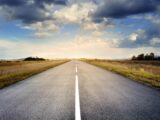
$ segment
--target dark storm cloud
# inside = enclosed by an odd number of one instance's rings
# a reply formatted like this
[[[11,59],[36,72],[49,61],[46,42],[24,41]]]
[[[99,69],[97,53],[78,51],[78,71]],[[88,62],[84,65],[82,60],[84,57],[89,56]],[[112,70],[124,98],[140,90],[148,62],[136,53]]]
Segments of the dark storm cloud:
[[[132,15],[143,13],[153,12],[157,10],[158,5],[160,4],[159,0],[105,0],[104,4],[100,5],[96,11],[93,15],[93,19],[108,18],[122,18],[127,16]]]
[[[55,5],[56,4],[63,5],[67,5],[68,1],[64,0],[54,0]]]
[[[41,21],[47,20],[51,19],[51,16],[46,16],[46,13],[47,11],[45,7],[46,4],[50,5],[52,4],[61,5],[65,5],[67,4],[67,0],[0,0],[0,7],[2,7],[3,8],[3,12],[6,12],[2,14],[5,15],[5,14],[10,16],[10,19],[19,20],[20,20],[25,23],[31,23]]]
[[[27,5],[23,6],[23,10],[21,7],[17,7],[13,9],[14,11],[12,15],[13,20],[14,19],[18,19],[22,21],[24,23],[32,23],[40,21],[44,21],[45,20],[50,19],[50,17],[45,15],[45,10],[33,5]]]
[[[35,5],[38,3],[39,4],[45,4],[43,3],[50,4],[55,4],[66,5],[68,1],[67,0],[0,0],[0,5],[16,6],[23,5],[29,3],[29,1],[31,2],[32,1],[36,4]]]
[[[0,5],[4,5],[13,6],[17,6],[26,4],[27,2],[26,1],[28,0],[0,0]]]
[[[36,22],[41,21],[43,21],[49,19],[49,16],[46,16],[45,13],[45,9],[43,9],[34,5],[23,5],[23,8],[22,6],[10,7],[7,6],[3,7],[3,11],[4,11],[3,15],[5,15],[2,17],[5,17],[6,14],[6,19],[8,16],[10,20],[21,20],[22,22],[27,24]]]
[[[34,0],[35,2],[35,4],[40,5],[42,7],[44,7],[44,4],[54,4],[52,3],[59,5],[67,5],[68,0]]]

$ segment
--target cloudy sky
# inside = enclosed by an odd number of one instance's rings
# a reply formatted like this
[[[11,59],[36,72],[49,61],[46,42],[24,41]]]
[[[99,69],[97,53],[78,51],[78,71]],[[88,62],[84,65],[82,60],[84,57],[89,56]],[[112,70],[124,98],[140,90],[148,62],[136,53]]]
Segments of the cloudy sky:
[[[107,58],[111,59],[128,58],[132,56],[141,53],[154,52],[160,55],[160,0],[0,0],[0,59],[21,58],[29,56],[36,56],[50,58],[77,58],[81,57],[94,58]]]

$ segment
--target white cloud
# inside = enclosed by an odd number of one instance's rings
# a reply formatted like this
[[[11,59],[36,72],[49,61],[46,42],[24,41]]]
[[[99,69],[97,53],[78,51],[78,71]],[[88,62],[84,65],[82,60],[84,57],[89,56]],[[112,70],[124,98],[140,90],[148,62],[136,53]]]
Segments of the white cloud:
[[[129,40],[134,42],[137,41],[138,38],[145,39],[146,35],[146,31],[142,29],[138,29],[138,30],[134,32],[129,35]]]
[[[38,22],[31,25],[32,28],[36,31],[35,34],[37,37],[46,37],[51,35],[56,31],[58,30],[58,25],[57,27],[53,21],[45,21],[43,22]]]
[[[129,36],[129,40],[134,41],[136,41],[138,36],[138,34],[137,33],[133,33]]]
[[[82,24],[82,28],[85,30],[94,31],[101,31],[101,32],[105,30],[106,28],[110,28],[115,26],[111,23],[111,21],[106,19],[106,20],[100,23],[96,23],[92,21],[85,22]]]
[[[48,21],[38,22],[30,24],[31,25],[22,26],[22,28],[26,29],[30,29],[34,31],[34,35],[39,38],[42,38],[52,36],[55,31],[56,33],[59,29],[59,25],[58,27],[55,23],[55,21],[49,20]]]
[[[160,38],[156,37],[157,38],[152,38],[150,42],[151,45],[155,46],[156,45],[160,45]]]
[[[97,7],[94,3],[90,2],[88,2],[86,3],[72,4],[71,6],[67,6],[59,10],[55,11],[53,15],[57,20],[57,21],[61,22],[65,24],[77,24],[82,28],[80,29],[92,32],[101,32],[107,28],[108,27],[113,27],[113,25],[110,20],[106,19],[102,22],[98,23],[93,22],[91,15],[96,9]]]
[[[90,2],[90,3],[73,4],[71,6],[67,6],[59,10],[55,11],[55,13],[53,15],[55,18],[64,23],[72,23],[81,24],[81,23],[86,21],[90,21],[90,13],[94,11],[96,7],[95,4],[94,4]]]

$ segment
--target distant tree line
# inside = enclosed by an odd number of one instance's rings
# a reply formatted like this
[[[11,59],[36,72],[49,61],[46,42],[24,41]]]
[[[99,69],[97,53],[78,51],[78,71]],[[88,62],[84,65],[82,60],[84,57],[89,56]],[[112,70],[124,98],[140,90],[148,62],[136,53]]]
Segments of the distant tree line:
[[[137,55],[139,56],[134,56],[133,55],[132,60],[160,60],[160,56],[155,56],[155,54],[154,53],[146,54],[142,54],[144,53]]]
[[[44,58],[34,57],[28,57],[23,60],[25,61],[44,61],[45,59]]]

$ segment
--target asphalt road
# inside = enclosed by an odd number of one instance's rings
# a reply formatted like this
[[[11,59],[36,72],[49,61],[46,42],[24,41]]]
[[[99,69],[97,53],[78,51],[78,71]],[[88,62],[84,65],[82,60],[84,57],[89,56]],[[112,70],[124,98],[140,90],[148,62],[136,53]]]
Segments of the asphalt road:
[[[160,120],[160,91],[154,89],[144,85],[108,71],[102,69],[79,61],[72,61],[39,74],[13,85],[0,90],[0,120],[75,120],[75,109],[79,108],[80,115],[82,120]],[[77,100],[74,99],[79,98],[80,105],[78,108],[76,105]],[[79,89],[79,96],[76,95],[75,89]],[[77,76],[76,81],[77,79],[78,83],[75,82],[75,76]],[[77,66],[77,73],[75,67],[75,66]]]

